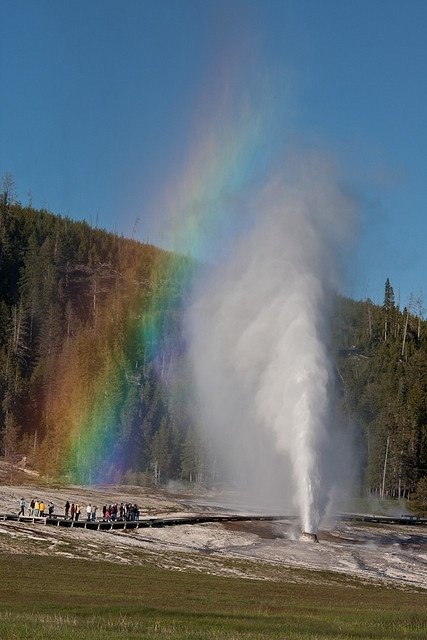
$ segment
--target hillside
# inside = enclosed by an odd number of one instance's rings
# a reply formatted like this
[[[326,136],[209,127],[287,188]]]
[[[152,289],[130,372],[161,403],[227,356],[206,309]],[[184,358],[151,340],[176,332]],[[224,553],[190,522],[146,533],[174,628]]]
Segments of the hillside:
[[[415,489],[419,480],[427,475],[427,377],[426,322],[421,319],[421,301],[411,303],[411,307],[400,310],[395,304],[392,286],[386,281],[384,305],[380,307],[369,301],[357,302],[341,298],[336,318],[334,339],[337,352],[337,371],[343,383],[343,408],[350,422],[355,423],[359,447],[363,452],[364,484],[371,492],[392,497],[408,497]]]
[[[86,224],[3,202],[1,206],[0,293],[0,380],[2,449],[6,457],[27,457],[27,462],[53,477],[66,475],[81,482],[112,480],[130,471],[155,470],[157,479],[181,474],[181,451],[188,428],[184,395],[178,385],[185,385],[181,323],[182,307],[193,266],[188,260],[90,227]],[[181,376],[173,376],[174,368],[180,368]]]
[[[185,342],[182,329],[183,313],[196,265],[186,258],[97,229],[83,223],[13,204],[5,191],[0,202],[0,424],[2,453],[6,459],[20,461],[54,479],[59,478],[81,483],[108,482],[160,482],[175,478],[211,481],[213,473],[207,443],[203,442],[190,416]],[[345,420],[352,424],[363,461],[362,486],[371,491],[397,497],[410,495],[427,472],[426,349],[426,322],[422,320],[422,301],[414,301],[401,311],[395,303],[392,285],[386,282],[384,306],[339,298],[334,315],[333,345],[341,407]]]

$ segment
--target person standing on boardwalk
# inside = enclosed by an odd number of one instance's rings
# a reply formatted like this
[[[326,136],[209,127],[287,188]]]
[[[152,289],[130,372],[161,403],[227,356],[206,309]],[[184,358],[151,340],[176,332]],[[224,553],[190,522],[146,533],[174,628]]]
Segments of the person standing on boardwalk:
[[[29,510],[29,516],[33,516],[34,514],[35,505],[35,501],[33,498],[30,503]]]
[[[39,504],[39,513],[40,517],[44,517],[45,505],[43,500],[41,500]]]
[[[25,514],[25,510],[26,504],[24,498],[22,497],[19,504],[20,509],[18,515],[18,517],[22,515],[23,517]]]
[[[75,506],[74,502],[72,504],[71,502],[70,512],[72,522],[74,520],[75,512]]]
[[[35,501],[34,512],[34,517],[39,517],[40,513],[40,503],[37,497]]]
[[[69,515],[70,505],[69,501],[67,500],[64,507],[65,511],[65,519],[68,519]]]
[[[92,508],[91,504],[88,504],[86,508],[87,519],[88,523],[91,519]]]
[[[76,522],[79,520],[80,512],[81,514],[81,509],[79,504],[76,504],[75,507],[75,518],[74,518]]]

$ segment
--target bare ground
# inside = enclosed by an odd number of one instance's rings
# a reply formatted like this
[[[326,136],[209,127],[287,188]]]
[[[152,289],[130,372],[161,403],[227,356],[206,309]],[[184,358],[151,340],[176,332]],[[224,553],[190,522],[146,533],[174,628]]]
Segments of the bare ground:
[[[180,571],[193,570],[222,575],[232,574],[254,579],[267,580],[283,579],[283,574],[289,573],[289,580],[306,580],[324,582],[324,573],[302,574],[291,570],[296,568],[319,572],[330,571],[402,588],[427,588],[427,528],[419,526],[389,526],[338,522],[318,531],[320,544],[300,542],[298,525],[289,521],[267,522],[212,523],[137,529],[129,531],[94,531],[83,529],[66,529],[18,522],[0,521],[0,553],[34,554],[46,556],[47,565],[51,556],[69,557],[127,564],[150,564]],[[33,496],[55,503],[55,513],[62,513],[65,500],[80,502],[83,514],[86,503],[101,505],[116,502],[135,502],[141,507],[141,516],[199,513],[207,511],[183,494],[132,487],[86,487],[74,486],[52,487],[34,484],[25,485],[0,486],[0,512],[18,513],[20,497],[24,497],[28,504]]]

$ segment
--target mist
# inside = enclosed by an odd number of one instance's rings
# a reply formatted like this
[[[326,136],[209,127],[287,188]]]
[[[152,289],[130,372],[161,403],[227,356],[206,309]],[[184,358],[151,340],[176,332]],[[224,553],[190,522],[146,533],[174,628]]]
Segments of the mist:
[[[195,290],[193,304],[188,317],[197,419],[212,443],[224,475],[264,504],[300,514],[302,531],[315,533],[328,510],[351,487],[353,454],[345,423],[336,411],[335,372],[329,343],[336,293],[340,286],[343,260],[352,233],[356,208],[353,199],[341,188],[334,165],[321,156],[295,157],[275,174],[242,209],[242,219],[247,221],[232,250],[221,262],[208,268]]]

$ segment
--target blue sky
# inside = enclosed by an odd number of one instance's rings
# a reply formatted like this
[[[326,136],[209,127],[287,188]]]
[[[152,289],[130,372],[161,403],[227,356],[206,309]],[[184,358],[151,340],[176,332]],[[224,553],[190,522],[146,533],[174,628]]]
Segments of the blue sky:
[[[220,1],[200,0],[116,1],[0,0],[1,15],[0,32],[0,174],[12,173],[19,201],[77,218],[130,237],[135,225],[135,238],[157,242],[153,213],[172,179],[176,179],[205,123],[220,100],[217,96],[232,84],[233,101],[243,94],[242,104],[264,86],[259,78],[267,79],[274,122],[269,139],[252,147],[253,166],[263,167],[268,153],[291,147],[315,148],[335,156],[347,185],[361,204],[360,237],[355,251],[349,253],[347,293],[357,298],[369,297],[382,302],[385,278],[389,277],[403,307],[410,292],[426,291],[427,185],[427,37],[427,3],[423,0],[296,0]]]

